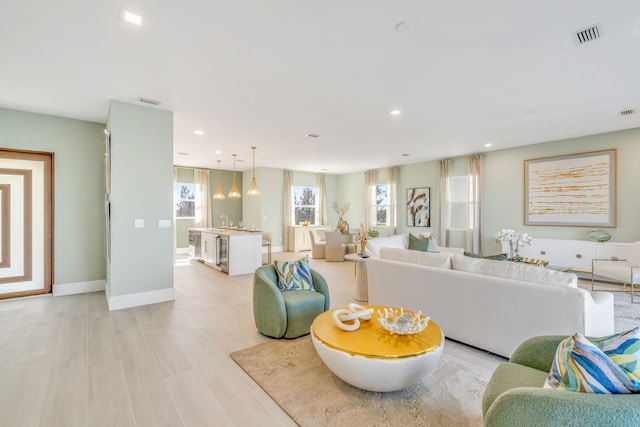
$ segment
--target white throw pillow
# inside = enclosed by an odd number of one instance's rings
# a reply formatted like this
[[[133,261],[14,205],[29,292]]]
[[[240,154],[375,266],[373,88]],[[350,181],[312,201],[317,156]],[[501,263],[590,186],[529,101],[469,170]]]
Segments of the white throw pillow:
[[[451,269],[451,255],[449,254],[434,253],[404,249],[384,247],[380,249],[380,258],[402,262],[422,265],[447,269]]]
[[[452,269],[473,273],[482,274],[534,283],[576,288],[577,286],[577,276],[572,273],[566,273],[548,269],[533,265],[508,261],[500,261],[470,257],[462,255],[454,254],[452,260]]]

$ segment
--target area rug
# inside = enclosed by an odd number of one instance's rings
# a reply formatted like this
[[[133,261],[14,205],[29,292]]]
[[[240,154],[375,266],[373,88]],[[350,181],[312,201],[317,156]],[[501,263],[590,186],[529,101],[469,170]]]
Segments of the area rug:
[[[629,293],[613,292],[614,298],[614,310],[615,316],[614,325],[616,333],[621,332],[640,326],[640,290],[637,289],[633,292],[635,293],[634,298],[635,303],[631,303],[631,296]]]
[[[481,400],[489,379],[454,361],[446,353],[442,356],[438,368],[421,382],[402,391],[386,393],[364,391],[344,383],[328,369],[317,355],[309,336],[291,340],[273,340],[230,354],[232,358],[299,426],[482,426]]]

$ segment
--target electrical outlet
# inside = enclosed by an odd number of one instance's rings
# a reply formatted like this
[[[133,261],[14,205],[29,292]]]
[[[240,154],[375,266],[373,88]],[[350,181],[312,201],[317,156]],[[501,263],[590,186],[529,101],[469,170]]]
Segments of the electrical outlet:
[[[136,219],[134,222],[134,226],[137,228],[143,228],[144,226],[144,219]]]

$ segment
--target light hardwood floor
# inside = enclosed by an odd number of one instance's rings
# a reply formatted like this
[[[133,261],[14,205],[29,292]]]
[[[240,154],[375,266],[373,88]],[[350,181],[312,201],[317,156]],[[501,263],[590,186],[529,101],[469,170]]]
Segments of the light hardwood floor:
[[[177,259],[174,271],[176,301],[109,312],[103,292],[57,297],[44,296],[0,302],[0,420],[3,426],[172,426],[292,426],[296,425],[229,357],[229,353],[269,340],[256,331],[252,313],[252,275],[230,277],[197,262],[183,258]],[[332,308],[353,302],[355,280],[353,263],[312,260],[310,264],[326,278],[330,287]],[[488,376],[504,358],[448,340],[444,350],[450,357]],[[306,253],[274,253],[274,259],[297,259]]]

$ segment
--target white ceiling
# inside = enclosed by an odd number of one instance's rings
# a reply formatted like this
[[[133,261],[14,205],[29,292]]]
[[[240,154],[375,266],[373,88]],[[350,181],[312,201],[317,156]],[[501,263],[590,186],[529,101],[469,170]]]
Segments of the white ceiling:
[[[640,127],[640,0],[542,0],[525,2],[509,0],[314,0],[179,0],[24,0],[4,1],[0,10],[0,106],[105,123],[110,98],[135,103],[140,96],[161,100],[160,108],[174,111],[174,160],[178,165],[216,168],[216,159],[222,159],[222,169],[232,169],[232,153],[238,153],[240,171],[251,167],[251,146],[256,145],[256,166],[345,173],[484,151],[488,141],[497,149],[630,128]],[[603,38],[577,47],[570,33],[600,23]],[[118,19],[123,7],[144,17],[144,25],[139,28]],[[401,21],[411,21],[411,31],[397,32],[394,28]],[[620,110],[635,108],[636,114],[621,117]],[[400,117],[388,114],[394,108],[402,109]],[[318,139],[307,138],[308,132],[322,136]]]

